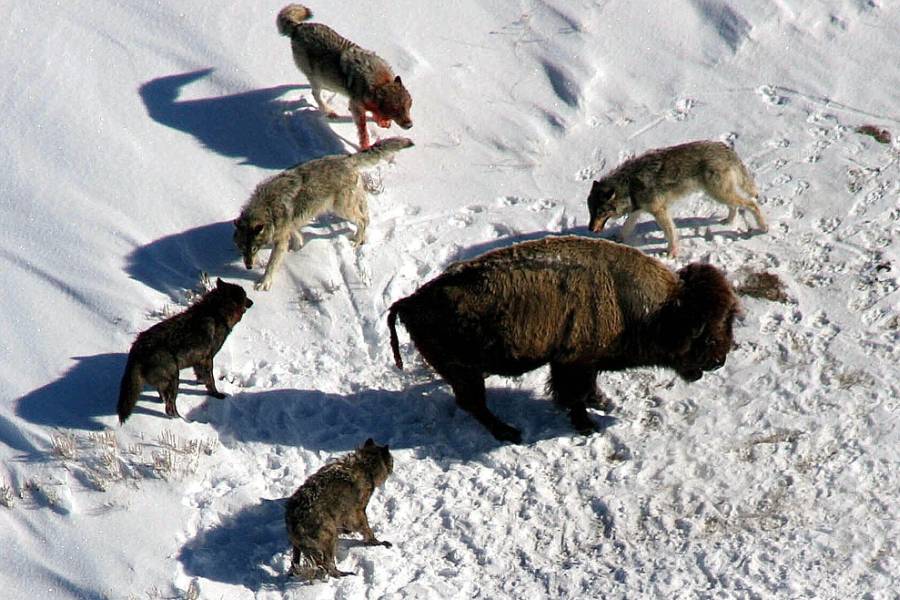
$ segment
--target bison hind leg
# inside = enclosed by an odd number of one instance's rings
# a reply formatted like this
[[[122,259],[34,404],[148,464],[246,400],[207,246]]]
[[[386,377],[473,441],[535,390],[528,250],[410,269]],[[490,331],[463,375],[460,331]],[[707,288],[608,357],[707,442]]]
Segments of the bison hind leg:
[[[550,376],[548,387],[555,403],[561,407],[568,410],[573,427],[581,434],[588,435],[596,431],[597,427],[588,415],[586,409],[587,405],[596,406],[602,403],[602,396],[597,389],[596,384],[597,370],[591,366],[551,363]]]
[[[484,379],[480,373],[467,371],[455,371],[451,373],[440,373],[453,390],[458,406],[470,413],[498,440],[516,443],[521,443],[521,434],[519,430],[509,425],[501,420],[489,410],[486,404],[486,395]]]

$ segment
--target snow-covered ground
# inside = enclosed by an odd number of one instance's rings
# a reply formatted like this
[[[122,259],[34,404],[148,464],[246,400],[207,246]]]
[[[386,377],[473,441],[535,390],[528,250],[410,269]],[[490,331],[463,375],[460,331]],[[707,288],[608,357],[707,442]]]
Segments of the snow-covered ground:
[[[339,1],[310,4],[317,18],[388,60],[412,92],[415,146],[373,171],[384,192],[372,197],[368,244],[354,249],[345,222],[325,218],[307,228],[307,246],[289,256],[270,293],[251,291],[262,270],[245,271],[231,243],[232,221],[258,181],[299,161],[356,148],[352,122],[323,120],[274,23],[280,1],[231,3],[167,0],[155,2],[8,2],[0,51],[2,130],[0,184],[2,290],[0,294],[0,537],[3,598],[896,598],[900,583],[900,289],[900,43],[900,4],[889,0],[620,2],[575,0]],[[662,257],[663,235],[649,219],[638,227],[641,248],[675,268],[696,259],[720,266],[738,283],[750,270],[775,273],[787,284],[788,303],[746,298],[727,367],[691,385],[654,368],[600,377],[600,384],[614,404],[601,433],[581,438],[543,394],[544,370],[515,379],[489,378],[489,401],[500,417],[524,430],[522,445],[500,445],[464,411],[400,333],[407,370],[395,370],[387,341],[386,308],[458,259],[545,234],[587,235],[586,196],[593,178],[646,149],[702,138],[730,141],[755,175],[771,232],[747,236],[747,223],[718,225],[724,209],[696,195],[674,209],[683,244],[678,260]],[[202,272],[243,284],[255,303],[216,358],[216,375],[228,399],[208,399],[185,371],[178,404],[187,421],[168,420],[148,389],[133,417],[121,428],[113,414],[125,356],[137,332],[184,307]],[[359,575],[306,586],[286,577],[290,558],[282,501],[316,469],[371,437],[393,449],[396,470],[368,507],[370,522],[392,549],[341,542],[338,565]],[[885,145],[855,130],[866,123],[890,130],[895,141]]]

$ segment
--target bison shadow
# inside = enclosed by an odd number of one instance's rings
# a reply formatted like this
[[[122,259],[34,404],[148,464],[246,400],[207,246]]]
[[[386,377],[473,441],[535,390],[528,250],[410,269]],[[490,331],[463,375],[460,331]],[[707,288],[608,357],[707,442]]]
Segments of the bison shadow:
[[[224,400],[208,399],[186,414],[190,420],[209,424],[219,432],[220,438],[237,442],[259,442],[301,447],[310,451],[345,452],[357,448],[362,441],[370,437],[393,448],[414,449],[417,454],[436,460],[475,460],[502,445],[468,413],[457,407],[450,390],[439,381],[416,384],[403,390],[368,389],[344,395],[311,390],[288,389],[239,393]],[[525,444],[556,437],[576,436],[567,415],[550,401],[526,391],[493,386],[488,379],[488,403],[498,416],[522,430]],[[594,414],[593,418],[600,430],[612,423],[612,418]]]
[[[17,416],[37,425],[98,431],[107,428],[101,418],[115,415],[120,382],[127,358],[126,353],[109,353],[90,356],[72,357],[76,362],[56,380],[19,398],[15,409]]]
[[[213,73],[214,69],[209,68],[157,78],[140,85],[138,92],[150,117],[159,123],[192,135],[207,148],[222,155],[239,159],[241,163],[268,169],[285,169],[295,164],[330,154],[346,153],[344,145],[324,119],[305,99],[292,101],[281,99],[287,92],[309,86],[283,85],[223,96],[189,100],[178,100],[182,88]]]

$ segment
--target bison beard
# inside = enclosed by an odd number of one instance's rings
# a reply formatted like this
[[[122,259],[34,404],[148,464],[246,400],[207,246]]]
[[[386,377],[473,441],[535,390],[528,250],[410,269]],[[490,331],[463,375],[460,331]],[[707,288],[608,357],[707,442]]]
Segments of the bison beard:
[[[515,376],[550,363],[548,388],[556,404],[568,410],[574,429],[586,434],[596,430],[585,407],[598,402],[597,373],[643,366],[671,367],[686,381],[697,381],[705,371],[720,368],[733,344],[732,322],[739,309],[736,297],[722,273],[710,265],[690,264],[675,275],[660,262],[634,249],[602,240],[560,237],[519,244],[450,266],[445,272],[390,308],[388,320],[395,363],[402,368],[396,329],[397,316],[402,321],[418,351],[453,390],[458,405],[469,412],[499,440],[520,442],[521,433],[495,416],[486,406],[484,377],[490,374]]]

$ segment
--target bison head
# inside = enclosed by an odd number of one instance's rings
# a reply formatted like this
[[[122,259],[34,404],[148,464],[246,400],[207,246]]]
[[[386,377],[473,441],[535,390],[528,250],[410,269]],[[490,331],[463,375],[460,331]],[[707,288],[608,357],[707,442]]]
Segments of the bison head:
[[[704,372],[718,369],[724,365],[728,352],[733,348],[733,320],[740,312],[738,301],[724,275],[713,266],[701,264],[691,264],[679,271],[680,285],[675,295],[659,314],[659,341],[665,352],[665,363],[687,381],[695,381],[701,378]]]

